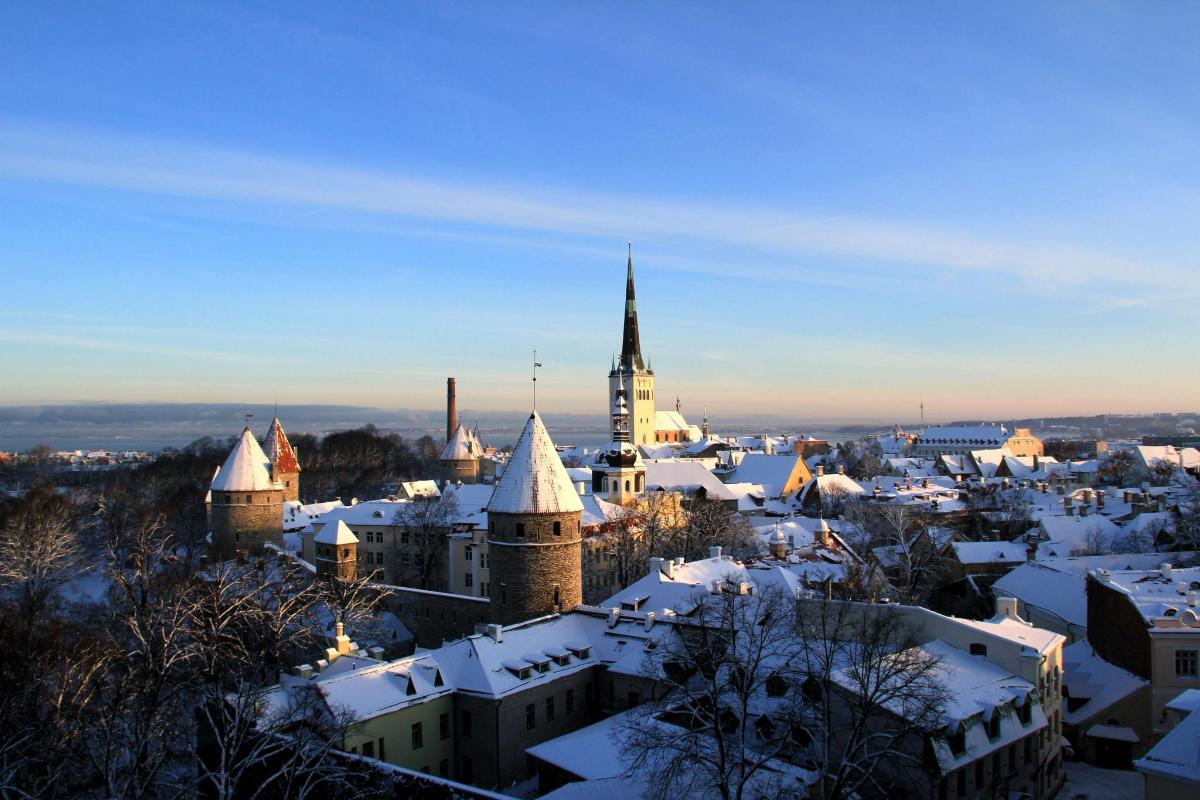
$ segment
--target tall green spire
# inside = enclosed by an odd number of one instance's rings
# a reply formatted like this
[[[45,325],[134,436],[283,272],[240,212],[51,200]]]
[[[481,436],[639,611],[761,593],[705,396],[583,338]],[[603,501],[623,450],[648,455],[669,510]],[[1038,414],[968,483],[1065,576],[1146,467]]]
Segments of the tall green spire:
[[[622,350],[621,361],[625,368],[640,371],[645,370],[640,348],[632,258],[632,245],[628,243],[627,280]]]

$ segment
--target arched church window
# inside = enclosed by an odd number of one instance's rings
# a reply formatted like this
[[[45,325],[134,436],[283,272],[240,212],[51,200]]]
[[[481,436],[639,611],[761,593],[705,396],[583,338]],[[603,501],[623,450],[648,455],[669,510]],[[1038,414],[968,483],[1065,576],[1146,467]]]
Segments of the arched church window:
[[[628,492],[631,490],[631,485],[629,480],[626,480],[624,486],[625,491]]]

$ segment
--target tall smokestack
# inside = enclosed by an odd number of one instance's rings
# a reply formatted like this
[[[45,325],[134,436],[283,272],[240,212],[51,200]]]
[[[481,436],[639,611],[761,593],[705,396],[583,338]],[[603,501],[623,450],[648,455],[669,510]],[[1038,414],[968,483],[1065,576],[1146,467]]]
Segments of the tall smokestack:
[[[453,436],[456,425],[456,419],[457,415],[456,406],[456,379],[450,376],[447,380],[447,420],[446,418],[447,432],[446,437],[448,442]]]

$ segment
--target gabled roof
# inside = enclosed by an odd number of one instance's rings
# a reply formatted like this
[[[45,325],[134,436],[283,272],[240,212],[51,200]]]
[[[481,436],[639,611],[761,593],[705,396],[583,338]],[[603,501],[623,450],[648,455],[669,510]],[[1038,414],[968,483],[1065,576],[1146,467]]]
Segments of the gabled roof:
[[[270,462],[250,430],[247,426],[212,482],[210,489],[221,491],[256,491],[280,488],[280,485],[272,480],[269,469]]]
[[[301,472],[296,455],[282,427],[280,420],[276,416],[272,423],[264,443],[264,452],[269,462],[275,465],[275,474],[286,473],[295,474]]]
[[[521,434],[487,507],[488,513],[510,513],[514,514],[580,512],[584,509],[579,496],[539,415],[534,411]]]

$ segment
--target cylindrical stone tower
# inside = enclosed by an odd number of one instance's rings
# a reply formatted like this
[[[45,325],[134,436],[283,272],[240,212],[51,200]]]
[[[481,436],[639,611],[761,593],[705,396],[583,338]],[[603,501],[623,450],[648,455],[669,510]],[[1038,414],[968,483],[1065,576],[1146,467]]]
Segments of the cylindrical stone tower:
[[[569,611],[582,602],[581,547],[581,522],[582,503],[539,416],[534,411],[525,427],[487,506],[488,520],[489,565],[491,580],[491,616],[496,623],[510,624],[557,612]]]
[[[266,542],[281,543],[284,490],[270,475],[270,462],[247,426],[210,485],[210,519],[213,555],[218,558],[228,558],[240,552],[254,554],[260,552]]]

